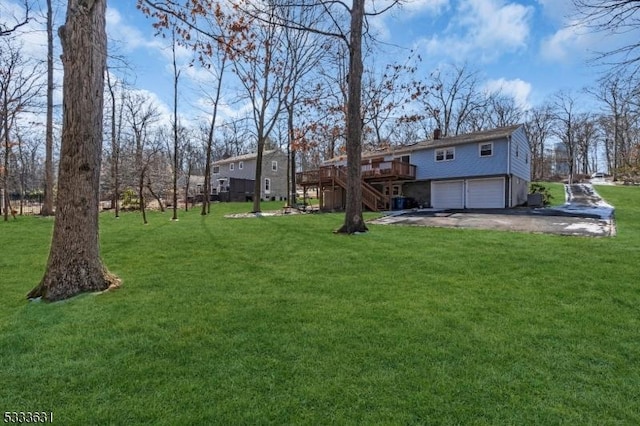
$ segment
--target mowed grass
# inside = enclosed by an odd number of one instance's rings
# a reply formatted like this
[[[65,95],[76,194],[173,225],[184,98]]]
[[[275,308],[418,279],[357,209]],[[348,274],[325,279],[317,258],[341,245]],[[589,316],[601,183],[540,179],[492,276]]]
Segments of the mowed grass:
[[[249,204],[214,204],[211,217],[181,212],[178,223],[170,222],[170,214],[153,213],[146,227],[133,212],[116,221],[108,212],[101,219],[102,253],[107,266],[124,280],[121,290],[100,295],[84,295],[62,303],[28,303],[23,297],[43,275],[52,227],[51,219],[24,218],[0,224],[1,281],[0,316],[0,411],[52,411],[59,424],[543,424],[640,424],[640,188],[601,186],[596,190],[616,208],[618,236],[604,239],[488,231],[371,225],[369,234],[346,236],[331,233],[343,223],[341,213],[225,220],[223,213],[249,211]],[[266,203],[265,211],[282,206]]]

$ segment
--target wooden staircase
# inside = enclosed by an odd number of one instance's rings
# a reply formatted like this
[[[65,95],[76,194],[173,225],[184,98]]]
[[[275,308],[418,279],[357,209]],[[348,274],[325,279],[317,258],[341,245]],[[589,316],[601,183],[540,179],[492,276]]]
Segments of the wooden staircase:
[[[372,211],[389,210],[390,207],[387,198],[380,192],[371,185],[363,180],[361,181],[362,195],[362,201],[364,205]],[[344,189],[346,190],[347,186],[347,174],[342,168],[335,168],[336,172],[334,175],[335,182]]]

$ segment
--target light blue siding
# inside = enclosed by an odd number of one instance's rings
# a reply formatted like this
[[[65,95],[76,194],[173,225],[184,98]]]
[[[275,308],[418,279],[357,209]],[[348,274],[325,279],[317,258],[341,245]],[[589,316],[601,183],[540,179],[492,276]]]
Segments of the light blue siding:
[[[524,129],[521,125],[511,136],[512,151],[511,162],[511,174],[524,180],[529,182],[531,177],[531,165],[530,150]]]
[[[510,138],[503,138],[490,141],[459,144],[452,146],[455,150],[455,159],[451,161],[435,161],[435,150],[447,148],[447,145],[411,152],[411,163],[417,166],[417,180],[429,180],[450,179],[463,177],[468,178],[486,176],[513,175],[528,182],[530,178],[530,152],[526,136],[523,127],[519,127],[512,134]],[[479,144],[493,142],[493,155],[488,157],[480,157]]]
[[[417,180],[434,179],[446,179],[463,177],[484,176],[507,174],[508,162],[507,163],[508,149],[508,144],[506,139],[493,141],[493,155],[488,157],[480,157],[479,147],[479,143],[473,143],[455,146],[455,158],[451,161],[435,162],[435,148],[413,152],[411,155],[411,163],[417,165]]]

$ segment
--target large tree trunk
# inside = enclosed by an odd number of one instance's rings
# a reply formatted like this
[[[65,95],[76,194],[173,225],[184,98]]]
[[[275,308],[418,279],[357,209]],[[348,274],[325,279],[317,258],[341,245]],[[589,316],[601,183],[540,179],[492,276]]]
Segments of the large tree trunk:
[[[59,30],[63,52],[64,79],[63,84],[63,123],[57,204],[52,243],[46,271],[41,283],[28,294],[28,298],[40,297],[49,301],[65,299],[83,292],[102,291],[119,285],[119,279],[107,271],[100,259],[98,225],[99,181],[102,143],[103,91],[106,51],[105,16],[106,0],[70,0],[68,4],[66,22]]]
[[[350,55],[348,86],[347,131],[346,149],[347,153],[347,182],[346,195],[345,222],[337,232],[351,234],[358,232],[364,232],[368,230],[364,222],[362,212],[361,163],[362,135],[361,100],[361,92],[363,68],[362,57],[362,32],[364,12],[364,0],[354,0],[351,12]]]
[[[47,100],[46,123],[45,160],[44,193],[44,198],[41,210],[41,216],[49,216],[53,214],[53,195],[54,181],[53,158],[53,94],[54,90],[53,71],[53,23],[52,0],[47,0],[47,44],[48,48],[47,52]]]

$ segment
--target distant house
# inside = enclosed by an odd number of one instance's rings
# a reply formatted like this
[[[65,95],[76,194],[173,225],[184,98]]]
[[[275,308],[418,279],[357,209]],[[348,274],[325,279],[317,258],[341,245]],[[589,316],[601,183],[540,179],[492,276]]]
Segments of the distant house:
[[[531,172],[529,143],[522,124],[441,139],[436,131],[433,138],[416,144],[383,151],[362,153],[362,182],[363,204],[371,210],[378,210],[409,207],[405,204],[437,208],[505,208],[526,204]],[[342,156],[327,161],[320,170],[298,173],[297,182],[305,187],[319,187],[322,209],[344,208],[346,179],[346,157]]]
[[[212,165],[212,194],[221,201],[247,201],[253,199],[255,177],[257,161],[257,153],[252,153],[215,161]],[[266,200],[285,200],[287,196],[287,154],[278,149],[263,151],[261,181],[261,199]]]

